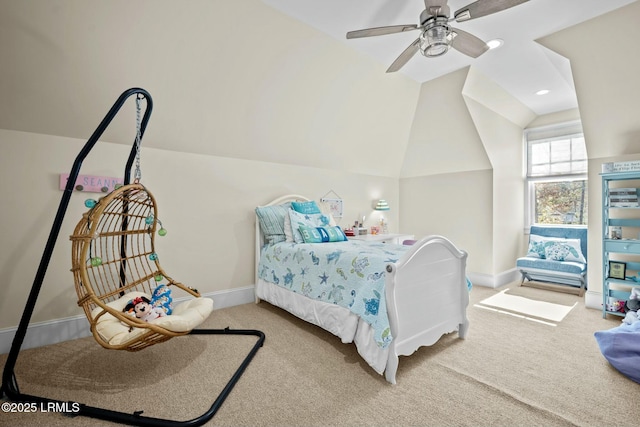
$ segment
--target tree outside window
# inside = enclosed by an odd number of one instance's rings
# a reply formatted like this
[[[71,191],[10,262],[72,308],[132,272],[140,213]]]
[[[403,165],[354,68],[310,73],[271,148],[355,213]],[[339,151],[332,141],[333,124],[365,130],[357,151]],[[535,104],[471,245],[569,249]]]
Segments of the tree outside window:
[[[557,126],[525,130],[525,138],[527,154],[527,169],[526,178],[528,185],[527,211],[528,215],[528,224],[587,224],[588,191],[587,172],[587,155],[585,142],[580,124],[576,122]]]
[[[578,180],[574,181],[544,182],[538,182],[534,183],[535,201],[534,211],[535,215],[534,219],[534,223],[543,224],[587,224],[587,202],[588,184],[586,180]]]

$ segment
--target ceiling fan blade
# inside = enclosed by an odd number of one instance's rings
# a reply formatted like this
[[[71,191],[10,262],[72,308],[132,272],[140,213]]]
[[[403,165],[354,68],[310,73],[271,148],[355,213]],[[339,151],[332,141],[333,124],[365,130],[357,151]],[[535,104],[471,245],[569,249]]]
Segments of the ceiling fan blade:
[[[420,27],[414,24],[409,25],[399,25],[380,27],[358,30],[347,32],[346,37],[348,39],[384,35],[397,33],[419,29]]]
[[[393,62],[386,72],[388,73],[397,71],[401,68],[418,52],[420,44],[420,38],[418,38],[402,52],[398,58]]]
[[[451,28],[451,32],[455,34],[451,44],[452,47],[464,54],[474,58],[478,57],[488,50],[489,48],[485,42],[477,37],[467,32],[455,28]]]
[[[426,12],[427,12],[432,16],[440,15],[441,16],[445,16],[449,17],[450,13],[450,9],[448,5],[448,0],[424,0],[425,8]]]
[[[492,14],[518,5],[530,0],[478,0],[458,10],[454,14],[454,18],[457,22],[461,22]]]

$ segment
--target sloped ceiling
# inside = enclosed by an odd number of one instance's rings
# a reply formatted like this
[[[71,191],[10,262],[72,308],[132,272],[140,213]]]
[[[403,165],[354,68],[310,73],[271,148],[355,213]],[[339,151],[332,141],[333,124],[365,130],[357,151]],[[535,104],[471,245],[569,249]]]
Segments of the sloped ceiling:
[[[423,84],[409,143],[404,161],[401,177],[405,178],[410,177],[474,170],[490,169],[491,166],[464,101],[462,93],[469,69],[466,68]]]
[[[418,54],[413,57],[399,72],[423,83],[470,66],[475,67],[491,80],[533,111],[541,115],[578,107],[567,59],[557,57],[552,61],[548,61],[547,52],[535,40],[631,3],[636,0],[533,0],[491,15],[459,23],[451,22],[453,27],[469,32],[486,41],[497,38],[503,39],[504,45],[499,49],[492,50],[475,59],[453,50],[440,57],[427,59]],[[366,53],[387,67],[396,59],[399,54],[419,36],[418,30],[376,37],[369,37],[347,40],[345,34],[352,30],[392,25],[419,24],[418,16],[425,6],[422,0],[262,0],[277,9],[328,34],[354,49]],[[445,0],[452,14],[474,0]],[[551,91],[542,97],[534,94],[542,88]]]
[[[635,2],[625,7],[579,25],[559,32],[539,40],[541,44],[570,59],[577,91],[581,117],[589,158],[601,158],[640,153],[640,117],[638,105],[640,101],[640,86],[637,82],[640,68],[640,57],[637,53],[640,39],[640,2]]]
[[[316,167],[385,176],[399,176],[420,86],[405,76],[385,76],[383,66],[330,37],[255,0],[232,1],[116,0],[89,2],[78,0],[0,0],[0,128],[6,129],[87,139],[119,95],[129,87],[144,87],[154,99],[154,110],[143,145],[168,150]],[[134,137],[135,114],[132,101],[109,127],[102,140],[130,145]]]
[[[154,113],[143,145],[161,149],[331,169],[390,177],[413,176],[450,168],[434,159],[442,158],[437,136],[459,132],[454,126],[433,128],[442,122],[434,118],[452,119],[439,105],[463,106],[459,82],[452,98],[439,84],[427,83],[423,86],[403,74],[385,75],[386,65],[297,20],[275,10],[259,0],[235,2],[153,0],[88,2],[81,0],[0,0],[0,128],[83,139],[87,139],[120,93],[130,87],[145,87],[154,97]],[[590,156],[632,152],[637,136],[637,85],[621,83],[635,81],[638,67],[637,45],[640,1],[621,9],[539,40],[550,62],[562,68],[570,58],[586,133],[594,142],[618,140],[621,148],[598,148],[590,150]],[[135,116],[132,105],[126,106],[102,139],[128,145],[133,141]],[[487,155],[474,158],[475,169],[485,168]],[[610,106],[631,106],[608,118]],[[477,132],[472,129],[463,136],[478,140]],[[607,123],[615,123],[616,135],[607,130]],[[465,111],[464,127],[472,123]]]

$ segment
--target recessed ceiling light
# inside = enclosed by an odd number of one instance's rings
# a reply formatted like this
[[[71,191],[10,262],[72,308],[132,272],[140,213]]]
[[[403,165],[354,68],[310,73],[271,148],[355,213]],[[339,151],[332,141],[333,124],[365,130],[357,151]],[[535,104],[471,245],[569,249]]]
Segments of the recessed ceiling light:
[[[494,39],[487,42],[489,49],[495,49],[503,45],[504,43],[505,42],[501,39]]]
[[[549,93],[550,91],[547,89],[543,89],[538,91],[537,90],[536,95],[545,95]]]

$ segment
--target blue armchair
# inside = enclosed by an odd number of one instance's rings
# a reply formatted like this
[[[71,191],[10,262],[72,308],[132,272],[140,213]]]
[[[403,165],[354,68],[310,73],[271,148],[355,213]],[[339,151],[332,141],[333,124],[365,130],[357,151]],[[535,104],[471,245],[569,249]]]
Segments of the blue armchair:
[[[582,296],[587,286],[587,227],[577,226],[531,226],[528,255],[517,259],[516,266],[522,275],[521,285],[526,285],[525,280],[547,282],[579,288],[579,295]],[[575,239],[579,240],[579,245],[575,245]]]

